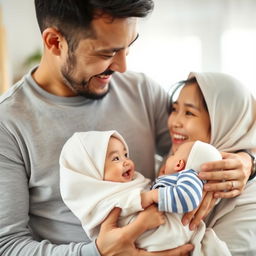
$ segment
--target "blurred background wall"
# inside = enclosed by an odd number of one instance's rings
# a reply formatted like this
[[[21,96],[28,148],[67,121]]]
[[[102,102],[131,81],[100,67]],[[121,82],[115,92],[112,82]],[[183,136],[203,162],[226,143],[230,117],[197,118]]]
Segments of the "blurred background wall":
[[[234,75],[243,82],[256,94],[255,76],[256,66],[256,0],[155,0],[155,10],[149,17],[141,21],[139,30],[140,36],[139,40],[131,47],[128,59],[128,69],[145,72],[167,89],[178,80],[185,79],[190,71],[217,71],[224,72]],[[33,0],[0,0],[2,11],[2,19],[0,35],[0,58],[5,61],[0,62],[0,78],[5,76],[4,85],[2,81],[0,87],[2,91],[20,78],[35,62],[42,48],[40,35],[35,16]]]

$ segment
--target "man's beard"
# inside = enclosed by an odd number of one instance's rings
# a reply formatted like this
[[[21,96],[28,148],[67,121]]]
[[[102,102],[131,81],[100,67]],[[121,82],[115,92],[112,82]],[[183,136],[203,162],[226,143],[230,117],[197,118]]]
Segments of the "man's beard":
[[[101,99],[107,95],[110,89],[110,83],[108,87],[108,88],[105,92],[100,94],[92,92],[89,88],[88,85],[91,79],[91,77],[88,81],[84,80],[77,81],[72,75],[72,70],[75,70],[76,66],[76,57],[73,55],[69,54],[68,59],[65,64],[61,69],[61,73],[65,84],[66,85],[75,93],[80,96],[81,96],[85,97],[89,99],[93,99],[97,100]],[[100,74],[98,75],[110,75],[114,73],[114,71],[108,69]]]

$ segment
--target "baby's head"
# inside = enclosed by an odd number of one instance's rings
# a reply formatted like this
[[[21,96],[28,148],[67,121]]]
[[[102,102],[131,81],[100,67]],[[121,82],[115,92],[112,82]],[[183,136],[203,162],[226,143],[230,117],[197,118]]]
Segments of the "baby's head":
[[[192,147],[193,146],[195,142],[191,141],[189,142],[183,143],[183,144],[179,146],[179,147],[174,154],[168,157],[166,162],[164,174],[170,174],[178,172],[184,169],[189,155]]]
[[[111,136],[109,140],[108,146],[106,154],[104,169],[104,177],[103,179],[107,181],[120,182],[128,182],[132,180],[134,178],[135,170],[134,162],[130,159],[128,153],[128,149],[124,143],[119,138],[115,136]]]
[[[192,141],[181,144],[173,155],[169,156],[166,162],[165,171],[164,169],[164,174],[170,174],[178,172],[185,169],[192,169],[198,172],[200,171],[200,166],[204,163],[213,161],[217,161],[222,159],[222,157],[220,153],[215,147],[210,144],[200,141]]]

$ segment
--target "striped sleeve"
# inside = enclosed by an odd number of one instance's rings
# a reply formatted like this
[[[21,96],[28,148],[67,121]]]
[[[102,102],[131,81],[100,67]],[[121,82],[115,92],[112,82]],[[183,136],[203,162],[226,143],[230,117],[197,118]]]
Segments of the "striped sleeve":
[[[166,175],[158,178],[152,188],[159,190],[159,200],[158,207],[160,211],[170,212],[181,213],[189,212],[198,207],[202,199],[203,183],[199,178],[194,170],[186,170],[170,175]]]

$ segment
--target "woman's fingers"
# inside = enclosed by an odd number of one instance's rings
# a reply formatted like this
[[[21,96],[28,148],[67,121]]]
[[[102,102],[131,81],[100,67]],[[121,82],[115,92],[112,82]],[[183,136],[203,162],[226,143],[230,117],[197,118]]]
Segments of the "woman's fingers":
[[[194,230],[197,228],[201,221],[202,220],[206,217],[215,204],[216,200],[216,199],[213,198],[213,192],[207,192],[204,197],[191,222],[189,226],[190,228],[190,230]]]
[[[200,174],[199,172],[199,177],[204,180],[211,181],[204,185],[204,191],[210,191],[215,192],[214,195],[215,198],[227,198],[234,197],[242,193],[246,184],[248,178],[243,163],[239,155],[230,153],[222,153],[223,160],[212,162],[207,163],[202,166]]]
[[[209,213],[214,206],[217,199],[213,198],[213,192],[204,192],[203,197],[203,199],[199,207],[193,211],[187,213],[183,215],[182,222],[183,225],[185,225],[189,224],[190,229],[193,230],[200,224],[201,220],[203,220]]]
[[[244,185],[243,181],[239,180],[227,180],[225,181],[208,183],[204,185],[204,189],[205,191],[218,192],[233,194],[236,194],[236,192],[234,193],[231,191],[238,191],[241,193],[244,187]],[[230,193],[231,192],[233,193]]]

